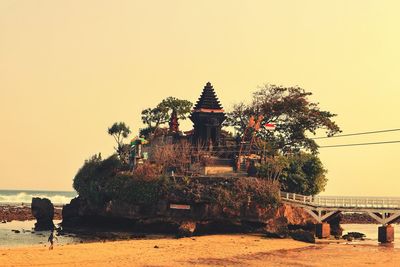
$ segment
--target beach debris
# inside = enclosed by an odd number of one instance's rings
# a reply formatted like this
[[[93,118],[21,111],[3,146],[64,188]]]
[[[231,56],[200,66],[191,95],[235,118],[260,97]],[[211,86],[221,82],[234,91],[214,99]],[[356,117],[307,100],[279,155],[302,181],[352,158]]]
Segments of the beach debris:
[[[53,230],[55,226],[54,225],[53,221],[54,213],[54,207],[50,200],[46,198],[41,198],[34,197],[32,200],[31,207],[32,215],[36,218],[37,222],[35,224],[35,230],[40,231],[49,230]]]
[[[7,221],[6,220],[2,220],[1,223],[5,224]]]
[[[160,247],[156,245],[153,247],[158,249]]]
[[[11,230],[12,232],[16,233],[20,233],[20,230],[13,230],[15,229]]]

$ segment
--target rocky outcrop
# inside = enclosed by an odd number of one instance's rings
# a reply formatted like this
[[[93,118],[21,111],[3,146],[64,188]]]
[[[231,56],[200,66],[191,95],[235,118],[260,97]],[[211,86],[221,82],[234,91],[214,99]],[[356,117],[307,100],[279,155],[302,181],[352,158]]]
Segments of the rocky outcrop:
[[[32,211],[30,206],[8,204],[10,205],[1,205],[0,208],[0,223],[4,223],[12,221],[18,221],[33,220],[36,218],[32,215]],[[61,214],[61,207],[55,207],[54,212],[54,219],[56,220],[60,220],[62,219]]]
[[[300,229],[305,228],[314,221],[310,215],[299,208],[284,204],[273,207],[262,208],[255,204],[250,203],[244,207],[238,209],[234,209],[214,204],[206,203],[198,203],[190,205],[190,209],[170,209],[170,203],[166,201],[160,201],[152,205],[129,205],[125,203],[110,201],[101,207],[89,203],[79,197],[72,200],[70,204],[64,206],[63,211],[63,220],[62,224],[64,229],[82,225],[86,225],[93,224],[98,225],[102,223],[109,225],[117,225],[117,223],[111,223],[118,221],[118,225],[129,225],[130,229],[135,231],[150,232],[168,232],[177,234],[179,236],[190,236],[194,234],[201,234],[227,232],[264,232],[271,236],[280,237],[284,237],[288,236],[291,225],[296,225]]]
[[[294,225],[297,228],[307,228],[311,224],[316,223],[316,221],[306,212],[301,208],[296,207],[285,204],[281,204],[276,210],[270,210],[274,213],[270,217],[266,222],[266,232],[269,233],[274,234],[280,237],[285,237],[289,235],[290,226]]]
[[[341,221],[343,217],[344,216],[340,213],[338,214],[332,218],[328,220],[328,222],[330,226],[330,234],[333,236],[337,237],[341,237],[343,233],[343,229],[340,224]]]
[[[290,231],[289,236],[296,240],[309,243],[315,243],[315,236],[312,232],[303,230],[301,229],[297,229],[299,230]]]
[[[39,198],[33,197],[35,198],[32,198],[31,208],[32,214],[35,218],[37,221],[35,224],[35,231],[51,230],[55,227],[53,222],[54,214],[54,207],[50,200],[46,198]]]

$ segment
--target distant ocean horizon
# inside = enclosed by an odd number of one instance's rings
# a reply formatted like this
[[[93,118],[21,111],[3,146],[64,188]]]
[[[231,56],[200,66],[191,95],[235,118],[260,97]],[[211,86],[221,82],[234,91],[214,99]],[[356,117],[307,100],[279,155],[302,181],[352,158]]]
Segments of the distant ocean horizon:
[[[54,204],[68,204],[71,199],[75,198],[78,194],[74,191],[57,191],[35,190],[4,190],[0,189],[0,204],[30,204],[33,197],[47,198]]]

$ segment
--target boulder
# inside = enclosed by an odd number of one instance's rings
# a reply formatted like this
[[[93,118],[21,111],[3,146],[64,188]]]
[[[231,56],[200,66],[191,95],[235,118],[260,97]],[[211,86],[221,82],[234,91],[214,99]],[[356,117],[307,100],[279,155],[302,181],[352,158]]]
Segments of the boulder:
[[[339,214],[328,220],[328,222],[330,225],[330,234],[336,237],[341,237],[343,233],[343,229],[340,224],[341,221],[343,216],[342,214]]]
[[[177,237],[188,237],[192,236],[194,232],[196,229],[196,222],[190,221],[185,221],[181,223],[178,229]]]
[[[357,232],[348,232],[345,236],[344,234],[342,238],[346,240],[351,241],[355,239],[356,240],[365,240],[363,239],[367,236],[365,234]]]
[[[268,236],[283,237],[287,237],[289,232],[289,226],[295,225],[299,228],[303,227],[307,227],[311,224],[316,222],[312,217],[301,208],[300,208],[285,204],[281,204],[278,208],[268,210],[268,215],[264,214],[266,225],[265,230]]]
[[[35,224],[35,230],[38,231],[51,230],[55,227],[53,222],[54,214],[54,207],[50,200],[46,198],[39,198],[35,197],[33,198],[32,199],[31,208],[32,214],[35,218],[37,221]]]
[[[293,238],[295,240],[301,241],[309,243],[315,243],[315,237],[313,233],[308,231],[303,231],[305,230],[297,229],[299,230],[291,231],[289,234],[289,236]]]

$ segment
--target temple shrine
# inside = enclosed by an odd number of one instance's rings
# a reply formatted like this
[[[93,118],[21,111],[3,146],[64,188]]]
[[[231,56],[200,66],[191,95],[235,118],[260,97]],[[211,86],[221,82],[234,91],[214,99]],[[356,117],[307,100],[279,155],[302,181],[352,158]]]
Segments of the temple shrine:
[[[193,135],[191,139],[193,144],[199,144],[205,146],[211,145],[216,146],[220,145],[220,141],[222,124],[226,118],[224,111],[217,97],[213,87],[210,82],[207,82],[189,118],[194,123]]]

